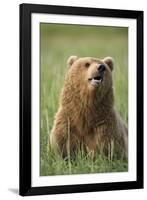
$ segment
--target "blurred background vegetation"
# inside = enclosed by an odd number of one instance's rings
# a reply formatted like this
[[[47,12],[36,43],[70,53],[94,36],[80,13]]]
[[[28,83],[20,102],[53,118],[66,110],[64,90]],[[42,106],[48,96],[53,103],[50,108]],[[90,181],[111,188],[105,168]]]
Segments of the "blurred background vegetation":
[[[68,163],[53,153],[48,151],[48,138],[53,124],[54,116],[57,111],[58,107],[59,96],[62,88],[65,74],[67,68],[66,63],[69,56],[76,55],[79,57],[83,57],[87,56],[101,58],[108,56],[113,57],[115,61],[114,72],[113,71],[115,98],[115,107],[127,124],[128,118],[128,28],[122,27],[87,26],[79,25],[70,25],[48,24],[42,23],[40,26],[41,64],[40,68],[41,72],[41,84],[40,88],[41,100],[40,139],[40,174],[43,175],[69,174],[80,173],[87,173],[110,172],[127,171],[128,168],[127,161],[117,160],[111,161],[98,155],[96,160],[94,161],[84,155],[79,154],[76,160],[69,162]]]

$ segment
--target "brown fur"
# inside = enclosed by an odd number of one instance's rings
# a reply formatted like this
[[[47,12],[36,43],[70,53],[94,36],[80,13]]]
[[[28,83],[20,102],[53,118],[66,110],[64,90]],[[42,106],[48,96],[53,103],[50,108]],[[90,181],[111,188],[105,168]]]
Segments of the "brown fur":
[[[117,155],[118,158],[127,158],[128,136],[128,131],[126,126],[116,112],[113,105],[114,105],[113,82],[112,78],[113,62],[112,58],[108,57],[102,60],[90,57],[80,58],[75,57],[77,56],[73,56],[68,59],[69,68],[66,75],[64,85],[61,96],[60,101],[60,105],[55,117],[53,128],[50,137],[50,142],[52,147],[58,149],[64,157],[69,153],[74,153],[78,148],[82,146],[85,151],[92,154],[99,153],[104,154],[111,159]],[[98,73],[97,66],[100,64],[104,64],[106,68],[104,74],[103,81],[95,87],[88,80],[92,77],[96,76]],[[87,62],[89,66],[86,65]]]

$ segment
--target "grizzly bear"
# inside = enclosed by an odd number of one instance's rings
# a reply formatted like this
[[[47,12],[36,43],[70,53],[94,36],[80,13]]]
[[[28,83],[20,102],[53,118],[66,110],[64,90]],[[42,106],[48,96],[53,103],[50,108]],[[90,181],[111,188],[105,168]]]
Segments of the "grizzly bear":
[[[61,153],[63,157],[67,157],[70,153],[71,157],[77,151],[82,148],[86,153],[94,155],[98,154],[106,156],[111,159],[117,158],[118,159],[126,159],[128,152],[128,132],[127,127],[120,117],[116,111],[114,107],[114,99],[113,84],[112,73],[114,65],[113,59],[111,57],[107,57],[103,59],[99,59],[91,57],[87,57],[79,58],[76,56],[72,56],[67,60],[68,65],[68,69],[65,77],[64,84],[61,94],[59,108],[56,114],[53,127],[51,132],[50,139],[50,143],[52,148],[57,150]]]

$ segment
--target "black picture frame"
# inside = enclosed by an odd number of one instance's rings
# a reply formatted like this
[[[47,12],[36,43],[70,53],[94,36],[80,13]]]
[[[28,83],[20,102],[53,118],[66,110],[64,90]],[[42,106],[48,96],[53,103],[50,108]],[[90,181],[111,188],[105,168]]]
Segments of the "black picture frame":
[[[20,171],[19,178],[19,194],[23,196],[34,195],[52,194],[67,193],[86,192],[101,191],[131,189],[136,189],[143,188],[143,11],[121,10],[108,9],[90,8],[60,6],[48,5],[26,4],[21,4],[20,7],[20,153],[19,160],[20,158],[19,167]],[[32,187],[31,184],[31,91],[31,49],[31,17],[32,13],[39,13],[62,14],[74,15],[87,16],[92,16],[111,17],[135,19],[137,20],[137,86],[137,114],[137,164],[137,181],[120,182],[100,183],[59,186]]]

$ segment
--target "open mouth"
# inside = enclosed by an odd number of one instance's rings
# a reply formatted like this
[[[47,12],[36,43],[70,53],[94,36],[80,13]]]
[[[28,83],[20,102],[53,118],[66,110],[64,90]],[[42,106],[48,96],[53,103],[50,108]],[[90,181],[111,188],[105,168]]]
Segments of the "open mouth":
[[[101,76],[97,76],[95,77],[87,79],[91,82],[91,84],[95,86],[95,85],[99,85],[103,80],[103,77]]]

